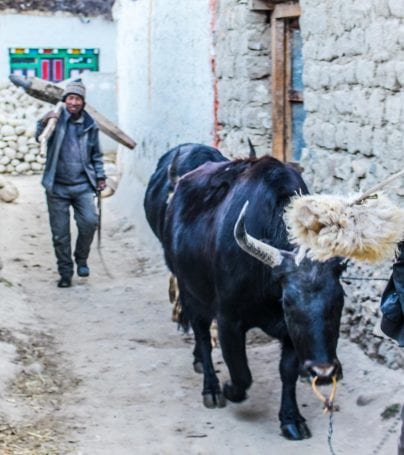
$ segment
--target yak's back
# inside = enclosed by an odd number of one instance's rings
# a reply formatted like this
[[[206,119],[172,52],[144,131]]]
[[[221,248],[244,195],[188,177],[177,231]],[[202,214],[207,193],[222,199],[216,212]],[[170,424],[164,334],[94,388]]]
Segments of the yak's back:
[[[241,159],[225,162],[208,162],[190,172],[182,178],[179,187],[182,215],[182,221],[189,224],[197,217],[204,213],[217,210],[219,206],[230,193],[235,190],[232,194],[232,198],[236,198],[244,192],[238,192],[238,187],[243,187],[245,191],[251,190],[264,201],[273,198],[273,204],[284,207],[295,193],[307,194],[307,188],[299,173],[292,167],[270,156],[265,156],[258,159]]]

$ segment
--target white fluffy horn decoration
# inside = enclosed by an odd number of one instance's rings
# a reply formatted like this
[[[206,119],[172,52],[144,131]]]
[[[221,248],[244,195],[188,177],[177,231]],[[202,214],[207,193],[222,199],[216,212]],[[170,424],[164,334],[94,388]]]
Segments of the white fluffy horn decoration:
[[[249,235],[246,230],[245,225],[245,215],[249,202],[250,201],[246,201],[239,215],[234,228],[234,236],[237,243],[240,247],[242,249],[249,254],[265,264],[271,267],[279,266],[282,262],[284,258],[282,251],[263,242]]]
[[[358,194],[350,197],[344,196],[320,195],[295,196],[287,208],[284,217],[289,233],[290,240],[298,245],[314,259],[324,261],[334,256],[341,256],[355,260],[373,263],[393,259],[399,241],[404,240],[404,210],[397,207],[384,194],[377,194],[376,198],[369,198],[358,203]]]

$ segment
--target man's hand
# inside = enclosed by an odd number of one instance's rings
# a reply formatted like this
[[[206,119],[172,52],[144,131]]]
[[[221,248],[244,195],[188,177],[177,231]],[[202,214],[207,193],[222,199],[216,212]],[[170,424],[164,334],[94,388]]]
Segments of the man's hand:
[[[59,115],[55,112],[53,111],[49,111],[51,112],[46,113],[41,120],[42,124],[45,125],[46,125],[51,118],[59,119]]]
[[[96,186],[97,191],[103,191],[106,187],[107,186],[106,181],[105,179],[97,179],[97,188]]]

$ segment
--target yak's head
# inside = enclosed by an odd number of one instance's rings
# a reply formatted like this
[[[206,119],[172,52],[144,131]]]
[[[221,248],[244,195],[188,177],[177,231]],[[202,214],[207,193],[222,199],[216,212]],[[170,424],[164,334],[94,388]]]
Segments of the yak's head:
[[[293,252],[280,250],[250,236],[246,231],[245,222],[246,202],[234,227],[234,234],[237,242],[242,249],[271,268],[274,279],[282,285],[282,304],[288,332],[297,353],[300,362],[302,373],[317,378],[318,383],[329,383],[335,375],[338,379],[343,376],[341,366],[337,358],[336,351],[339,334],[340,322],[344,299],[344,294],[340,279],[340,275],[344,269],[341,258],[333,258],[325,262],[313,261],[306,257],[299,261]]]

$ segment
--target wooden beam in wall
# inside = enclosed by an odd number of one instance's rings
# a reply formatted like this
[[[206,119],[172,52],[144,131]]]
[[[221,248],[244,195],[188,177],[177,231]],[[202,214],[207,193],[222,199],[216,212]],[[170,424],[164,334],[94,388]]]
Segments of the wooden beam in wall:
[[[290,0],[249,0],[249,6],[251,10],[258,11],[272,11],[275,7],[275,6],[280,4],[283,3],[290,3]]]
[[[284,109],[285,103],[285,80],[286,76],[285,59],[285,22],[272,17],[271,25],[272,31],[272,139],[272,154],[281,161],[285,160],[284,150],[285,146],[285,113]]]
[[[249,7],[251,10],[258,11],[271,11],[273,10],[273,6],[271,2],[270,1],[262,0],[250,0],[249,3]]]
[[[280,4],[276,5],[276,8],[272,15],[274,19],[298,17],[301,15],[301,8],[299,4],[295,3],[289,3],[285,4]]]

